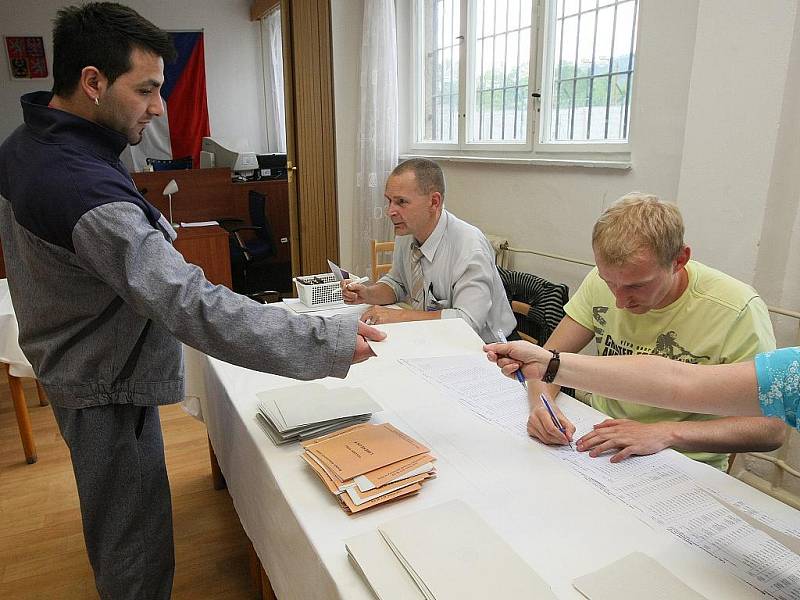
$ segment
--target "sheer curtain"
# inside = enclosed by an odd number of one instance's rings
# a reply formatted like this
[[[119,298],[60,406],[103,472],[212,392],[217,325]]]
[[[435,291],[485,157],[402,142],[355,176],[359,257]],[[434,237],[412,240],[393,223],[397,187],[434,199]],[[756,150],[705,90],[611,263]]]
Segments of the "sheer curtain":
[[[261,20],[265,87],[267,143],[267,151],[271,153],[286,153],[286,145],[283,65],[281,27],[281,11],[277,7]]]
[[[356,166],[353,239],[353,257],[352,272],[359,274],[369,273],[370,263],[369,241],[375,239],[382,241],[393,239],[392,228],[384,210],[385,204],[383,193],[386,178],[397,163],[398,157],[398,104],[396,27],[394,0],[364,0],[364,14],[361,55],[360,88],[360,117]]]

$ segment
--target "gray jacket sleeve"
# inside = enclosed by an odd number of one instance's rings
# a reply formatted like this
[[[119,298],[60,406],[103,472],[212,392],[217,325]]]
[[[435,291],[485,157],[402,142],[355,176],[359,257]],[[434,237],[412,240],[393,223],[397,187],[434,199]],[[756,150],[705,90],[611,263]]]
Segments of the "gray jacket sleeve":
[[[160,323],[184,343],[221,360],[249,368],[299,379],[310,379],[328,376],[345,377],[355,350],[357,317],[353,315],[329,318],[298,315],[280,308],[263,305],[206,280],[201,269],[187,263],[166,239],[163,232],[152,227],[139,207],[127,202],[115,202],[100,206],[84,214],[75,226],[72,236],[75,252],[85,269],[107,284],[140,315]]]

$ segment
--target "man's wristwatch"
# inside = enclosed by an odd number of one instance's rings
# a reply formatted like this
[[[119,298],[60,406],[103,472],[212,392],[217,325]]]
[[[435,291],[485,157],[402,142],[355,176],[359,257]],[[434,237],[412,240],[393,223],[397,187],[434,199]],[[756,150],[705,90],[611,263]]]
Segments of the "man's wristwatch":
[[[559,351],[552,349],[548,349],[553,355],[549,362],[545,372],[541,380],[546,383],[552,383],[556,377],[560,364],[560,356]]]

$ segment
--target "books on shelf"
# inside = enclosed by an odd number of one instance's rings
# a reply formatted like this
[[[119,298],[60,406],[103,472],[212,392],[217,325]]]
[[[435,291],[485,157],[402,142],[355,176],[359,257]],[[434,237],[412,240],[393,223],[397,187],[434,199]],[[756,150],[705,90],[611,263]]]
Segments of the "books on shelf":
[[[401,498],[416,494],[421,490],[424,482],[435,476],[435,459],[424,445],[387,423],[377,424],[359,424],[303,443],[304,451],[302,457],[336,498],[347,513],[356,513]]]
[[[315,437],[362,422],[368,421],[373,413],[381,411],[382,407],[366,393],[364,389],[357,387],[341,387],[329,388],[320,383],[316,382],[270,390],[258,393],[258,412],[256,417],[262,428],[276,445]]]

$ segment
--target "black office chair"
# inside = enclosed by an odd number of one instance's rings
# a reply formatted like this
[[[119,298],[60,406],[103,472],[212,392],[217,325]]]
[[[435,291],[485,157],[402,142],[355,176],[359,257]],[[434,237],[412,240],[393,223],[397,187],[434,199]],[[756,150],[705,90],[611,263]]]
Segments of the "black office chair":
[[[171,159],[164,159],[146,158],[146,164],[152,167],[154,171],[178,170],[189,169],[193,169],[193,159],[191,155],[179,158]]]
[[[233,287],[234,291],[247,295],[261,302],[266,301],[279,300],[281,292],[291,293],[291,277],[286,265],[269,260],[277,255],[277,247],[271,225],[266,215],[267,196],[251,189],[248,196],[251,225],[246,225],[241,219],[221,218],[216,220],[229,234]],[[244,232],[251,232],[251,236],[243,235]]]

